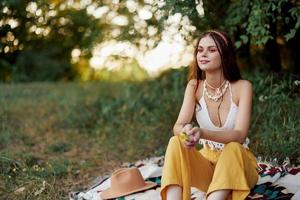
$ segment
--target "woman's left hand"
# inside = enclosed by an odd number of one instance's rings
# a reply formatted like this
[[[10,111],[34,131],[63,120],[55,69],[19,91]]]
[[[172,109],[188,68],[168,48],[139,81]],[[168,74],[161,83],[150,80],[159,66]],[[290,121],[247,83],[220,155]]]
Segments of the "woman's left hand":
[[[188,140],[186,142],[186,146],[190,147],[190,148],[194,147],[201,137],[202,132],[200,128],[198,127],[194,127],[186,133],[188,137]]]

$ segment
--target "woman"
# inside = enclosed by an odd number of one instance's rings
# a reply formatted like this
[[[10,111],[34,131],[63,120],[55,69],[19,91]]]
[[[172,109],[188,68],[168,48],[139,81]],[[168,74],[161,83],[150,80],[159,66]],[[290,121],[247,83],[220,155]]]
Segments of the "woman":
[[[256,184],[258,177],[256,159],[250,151],[248,147],[248,140],[247,136],[250,123],[252,102],[252,86],[250,82],[246,80],[242,80],[236,60],[233,43],[226,33],[214,29],[203,34],[198,41],[195,53],[195,65],[192,69],[192,77],[187,85],[182,106],[177,120],[173,128],[174,136],[170,139],[165,156],[165,162],[163,171],[161,193],[162,199],[174,200],[179,199],[187,200],[190,199],[190,187],[195,187],[202,191],[206,192],[206,196],[208,200],[213,200],[231,199],[236,200],[245,199],[250,192],[250,189]],[[199,141],[203,144],[203,148],[198,152],[194,147]],[[184,131],[187,135],[187,139],[183,141],[178,135]],[[194,128],[191,123],[194,115],[200,127],[194,126]]]

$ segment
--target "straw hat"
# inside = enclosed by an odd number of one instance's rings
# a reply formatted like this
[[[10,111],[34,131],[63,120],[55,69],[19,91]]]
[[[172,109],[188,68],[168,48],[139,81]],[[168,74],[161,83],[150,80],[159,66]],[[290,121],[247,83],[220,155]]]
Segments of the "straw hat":
[[[150,182],[145,182],[138,168],[134,167],[132,168],[123,168],[119,169],[114,172],[113,173],[111,177],[111,187],[105,190],[101,193],[101,198],[106,199],[110,199],[128,195],[137,192],[149,189],[157,185],[156,183]]]

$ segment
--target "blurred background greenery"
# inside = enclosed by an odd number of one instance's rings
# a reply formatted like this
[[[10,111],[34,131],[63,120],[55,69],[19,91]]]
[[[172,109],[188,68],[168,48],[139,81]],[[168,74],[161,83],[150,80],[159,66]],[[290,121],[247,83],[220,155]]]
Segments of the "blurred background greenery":
[[[227,31],[235,43],[243,77],[252,81],[254,88],[254,102],[252,122],[249,133],[251,149],[264,160],[281,163],[287,156],[293,164],[300,164],[300,122],[300,81],[299,46],[300,7],[298,1],[288,0],[240,0],[236,1],[222,0],[186,0],[182,1],[168,0],[105,0],[101,1],[87,0],[42,0],[38,1],[20,0],[1,0],[0,5],[0,132],[0,199],[68,199],[68,192],[86,188],[97,176],[109,173],[123,162],[131,162],[148,157],[163,155],[175,121],[180,108],[187,79],[188,66],[192,59],[193,48],[198,35],[205,30],[215,28]]]
[[[298,0],[270,0],[266,1],[258,0],[253,1],[247,0],[232,1],[228,0],[213,0],[209,1],[195,0],[178,1],[174,0],[111,0],[96,1],[92,0],[41,0],[37,1],[25,0],[2,0],[0,6],[0,35],[1,39],[0,48],[0,81],[6,82],[56,81],[61,80],[89,80],[110,79],[122,80],[126,79],[145,80],[149,75],[153,77],[165,69],[185,66],[189,63],[195,40],[201,31],[213,28],[222,29],[229,33],[234,40],[238,51],[241,67],[246,68],[262,68],[274,71],[288,70],[290,72],[299,74],[299,57],[297,53],[297,44],[299,44],[300,9]]]

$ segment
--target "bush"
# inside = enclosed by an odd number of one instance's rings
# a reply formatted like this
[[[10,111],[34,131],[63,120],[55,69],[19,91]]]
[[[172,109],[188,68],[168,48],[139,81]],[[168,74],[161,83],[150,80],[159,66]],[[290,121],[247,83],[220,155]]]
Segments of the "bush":
[[[246,77],[250,79],[253,83],[254,90],[252,123],[250,130],[250,135],[252,138],[252,146],[257,155],[261,155],[267,159],[273,159],[277,158],[281,163],[288,156],[293,163],[299,163],[300,150],[299,148],[300,142],[298,138],[300,137],[300,124],[298,123],[300,115],[300,88],[296,76],[286,73],[279,73],[279,74],[263,72],[256,72],[251,74],[247,74]]]

